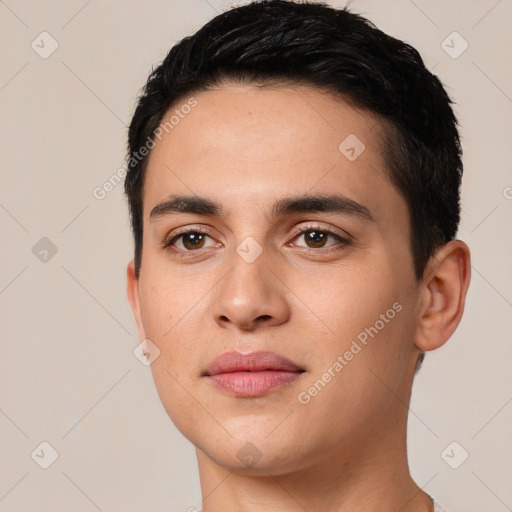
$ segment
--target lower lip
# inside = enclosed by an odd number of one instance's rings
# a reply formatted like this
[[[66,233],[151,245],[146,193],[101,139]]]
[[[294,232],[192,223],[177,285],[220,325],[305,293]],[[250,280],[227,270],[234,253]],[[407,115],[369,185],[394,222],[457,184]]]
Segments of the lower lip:
[[[262,396],[275,389],[290,383],[297,379],[301,374],[301,372],[295,372],[271,370],[263,371],[243,371],[217,374],[208,377],[211,383],[216,387],[234,396],[245,398],[252,398]]]

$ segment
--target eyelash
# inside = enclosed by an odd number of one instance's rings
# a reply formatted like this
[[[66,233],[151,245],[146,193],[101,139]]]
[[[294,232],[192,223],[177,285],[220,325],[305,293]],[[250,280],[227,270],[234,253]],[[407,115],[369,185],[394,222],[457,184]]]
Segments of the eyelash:
[[[302,226],[301,229],[294,234],[292,240],[309,231],[320,231],[321,233],[333,236],[339,243],[325,248],[311,248],[300,246],[300,251],[309,254],[329,254],[332,252],[344,250],[348,246],[349,246],[353,243],[349,236],[345,237],[329,228],[322,228],[320,225],[313,225]],[[202,248],[195,250],[185,250],[172,248],[173,244],[182,237],[191,233],[209,236],[211,238],[208,232],[198,228],[187,228],[163,241],[163,248],[171,251],[184,258],[193,256],[200,252]]]

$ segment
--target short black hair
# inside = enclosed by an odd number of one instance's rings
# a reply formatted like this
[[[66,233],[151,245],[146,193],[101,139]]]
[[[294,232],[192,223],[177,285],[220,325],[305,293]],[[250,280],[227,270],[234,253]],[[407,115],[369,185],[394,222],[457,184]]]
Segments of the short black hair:
[[[215,17],[194,34],[183,39],[173,46],[161,64],[152,71],[140,96],[129,128],[128,143],[128,169],[125,182],[135,246],[135,270],[139,276],[142,254],[144,177],[149,154],[141,155],[140,148],[154,146],[155,134],[169,109],[179,101],[194,94],[231,83],[258,86],[302,85],[314,87],[341,97],[355,107],[377,114],[384,128],[382,149],[390,180],[404,197],[410,212],[411,248],[416,278],[421,281],[427,262],[437,249],[455,237],[460,219],[460,186],[462,175],[462,152],[452,102],[438,78],[427,70],[418,52],[410,45],[384,33],[363,17],[344,8],[336,9],[324,3],[277,0],[258,0],[244,6],[233,8]]]

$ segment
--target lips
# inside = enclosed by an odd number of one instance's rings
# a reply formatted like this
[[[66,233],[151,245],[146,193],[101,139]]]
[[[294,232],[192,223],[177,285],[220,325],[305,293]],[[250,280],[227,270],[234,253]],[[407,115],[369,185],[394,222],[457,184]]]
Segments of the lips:
[[[212,361],[203,374],[213,386],[226,393],[237,397],[250,398],[262,396],[295,380],[305,371],[289,359],[271,352],[254,352],[246,354],[234,351],[224,353]]]

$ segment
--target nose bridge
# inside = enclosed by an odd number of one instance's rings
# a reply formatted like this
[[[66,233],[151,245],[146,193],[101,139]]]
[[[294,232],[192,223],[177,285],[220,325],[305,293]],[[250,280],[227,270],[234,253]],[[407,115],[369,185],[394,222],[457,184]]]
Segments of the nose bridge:
[[[252,296],[258,295],[263,296],[270,292],[267,288],[269,284],[267,277],[268,270],[267,267],[271,265],[271,256],[269,250],[264,250],[262,246],[252,237],[247,237],[237,246],[235,251],[231,255],[229,263],[232,269],[231,284],[243,291],[252,292]]]
[[[245,237],[231,253],[225,263],[229,268],[229,270],[219,285],[214,303],[214,314],[216,322],[224,326],[232,324],[244,329],[251,328],[263,321],[267,324],[275,325],[286,321],[289,311],[284,292],[284,286],[271,270],[276,260],[269,249],[265,249],[252,237]]]

